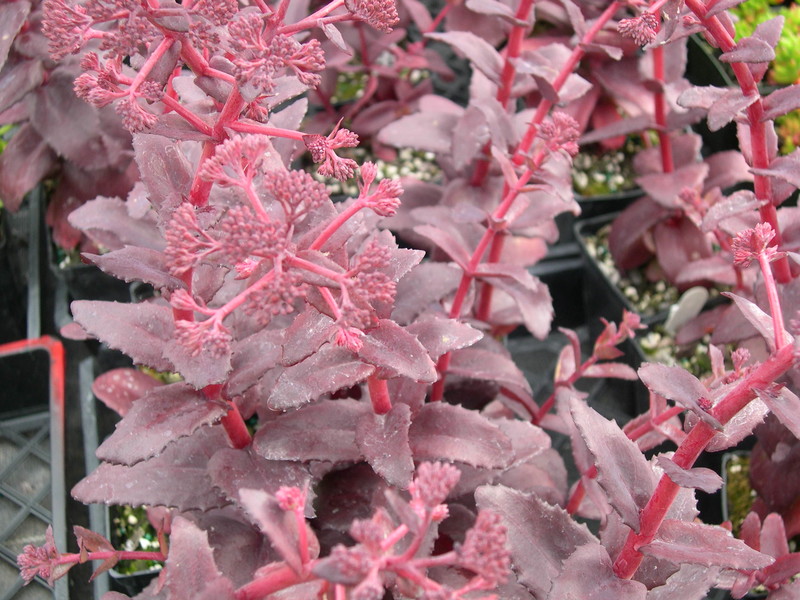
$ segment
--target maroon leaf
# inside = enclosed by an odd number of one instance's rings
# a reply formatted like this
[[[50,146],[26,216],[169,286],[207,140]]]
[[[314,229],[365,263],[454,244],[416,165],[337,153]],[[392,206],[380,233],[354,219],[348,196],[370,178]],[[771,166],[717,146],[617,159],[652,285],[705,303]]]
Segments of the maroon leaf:
[[[493,468],[501,468],[507,466],[513,457],[511,440],[498,427],[480,414],[455,405],[440,402],[427,404],[416,414],[409,430],[409,441],[415,460],[443,460],[462,462],[476,467]]]
[[[284,338],[284,330],[263,329],[235,343],[233,353],[231,357],[231,372],[225,384],[225,388],[229,397],[238,396],[254,385],[271,369],[277,366],[281,358],[282,343]]]
[[[370,329],[362,339],[363,345],[357,354],[362,360],[375,366],[377,376],[383,379],[388,379],[400,376],[407,377],[416,381],[431,383],[435,382],[437,378],[436,368],[425,348],[414,335],[390,319],[381,319],[377,327]]]
[[[743,297],[733,293],[725,292],[724,295],[734,300],[737,307],[744,316],[756,329],[766,341],[771,350],[776,350],[775,339],[774,323],[772,318],[753,302]],[[784,330],[784,340],[793,340],[792,336]]]
[[[172,209],[178,206],[184,198],[188,197],[194,175],[194,171],[177,143],[164,137],[140,133],[135,135],[133,143],[137,163],[148,192],[148,198],[162,219],[168,219]]]
[[[228,438],[221,427],[208,427],[197,431],[194,435],[177,441],[166,448],[162,454],[130,466],[103,463],[92,473],[78,483],[72,490],[73,497],[86,504],[93,503],[143,505],[159,505],[186,510],[205,510],[226,505],[226,501],[212,485],[208,477],[207,467],[210,456],[220,449],[229,446]]]
[[[322,344],[328,341],[333,337],[336,327],[332,318],[309,306],[295,318],[286,330],[285,337],[287,342],[284,348],[281,364],[288,366],[298,363],[318,350]]]
[[[173,364],[163,356],[163,346],[171,339],[174,328],[172,312],[169,306],[147,302],[135,304],[95,301],[76,301],[70,304],[74,318],[89,334],[131,357],[135,363],[149,366],[159,371],[175,371]]]
[[[458,119],[458,115],[442,112],[424,112],[403,117],[393,122],[381,130],[377,137],[381,143],[398,147],[409,147],[419,150],[446,154],[451,151],[452,132]]]
[[[434,314],[426,314],[404,329],[415,336],[426,349],[431,359],[435,360],[447,352],[464,348],[472,345],[483,337],[483,333],[466,324],[454,319],[450,319]]]
[[[467,266],[470,260],[470,253],[463,241],[451,232],[432,225],[419,225],[413,228],[414,232],[428,239],[447,253],[449,257],[459,265],[462,269],[467,270]]]
[[[186,382],[198,389],[203,388],[209,385],[223,383],[231,370],[231,349],[228,347],[222,357],[208,345],[204,345],[198,354],[187,346],[176,339],[171,339],[163,348],[164,357],[170,361],[174,366],[173,370],[181,374]]]
[[[761,121],[771,120],[800,108],[800,84],[794,84],[789,86],[780,88],[769,94],[764,100],[764,112]]]
[[[708,171],[708,165],[701,163],[693,163],[677,169],[671,173],[663,173],[641,176],[635,180],[651,198],[666,208],[671,209],[679,208],[676,203],[681,191],[687,187],[694,189],[700,187]]]
[[[709,425],[719,431],[723,430],[721,424],[701,407],[697,400],[709,398],[710,394],[704,385],[695,377],[680,367],[672,367],[660,364],[648,363],[638,369],[639,376],[649,390],[663,397],[689,409]]]
[[[77,525],[73,527],[73,532],[77,541],[81,556],[81,562],[88,560],[87,552],[112,552],[112,554],[102,562],[100,566],[95,569],[89,581],[94,580],[98,575],[111,569],[119,562],[119,556],[112,545],[106,538],[99,534]]]
[[[140,281],[151,284],[158,289],[174,290],[185,287],[185,283],[170,274],[165,255],[161,252],[150,248],[131,246],[123,246],[125,247],[100,255],[85,253],[82,256],[96,265],[103,271],[127,282]]]
[[[526,327],[533,335],[540,339],[544,339],[550,332],[553,314],[552,300],[547,286],[533,276],[524,268],[514,265],[495,263],[484,263],[479,266],[476,272],[479,278],[495,286],[509,295],[513,300],[520,312]]]
[[[769,408],[781,422],[785,426],[797,437],[800,438],[800,398],[790,390],[784,387],[773,387],[764,389],[764,388],[754,390],[758,396]]]
[[[635,370],[631,367],[623,363],[609,362],[605,362],[592,365],[584,371],[583,376],[595,378],[614,378],[634,381],[638,380],[638,376]]]
[[[495,83],[499,83],[500,74],[503,66],[503,61],[498,52],[484,39],[468,31],[449,31],[442,33],[426,33],[427,38],[443,42],[451,46],[470,61],[473,67]]]
[[[84,232],[97,242],[112,250],[118,250],[127,245],[137,246],[161,251],[165,245],[163,236],[156,227],[154,220],[149,215],[145,218],[134,218],[129,212],[126,202],[118,198],[109,198],[101,196],[70,212],[69,223]]]
[[[159,387],[134,403],[126,416],[117,424],[115,432],[102,443],[96,452],[98,458],[108,462],[131,465],[160,453],[165,447],[179,439],[190,435],[199,428],[213,423],[221,419],[230,409],[225,401],[208,399],[202,392],[195,390],[183,383],[177,383],[171,385]]]
[[[262,426],[254,437],[254,450],[269,460],[290,460],[301,461],[322,460],[336,462],[351,462],[361,460],[361,454],[355,442],[355,429],[359,418],[372,410],[369,404],[352,400],[325,400],[282,415]]]
[[[526,394],[531,394],[530,385],[523,374],[511,358],[480,348],[468,348],[454,351],[451,355],[450,373],[474,379],[478,379],[497,382],[500,386],[523,390]]]
[[[0,113],[4,111],[20,100],[28,93],[42,83],[44,79],[44,69],[41,62],[32,60],[18,63],[0,73]],[[0,6],[0,12],[9,5]],[[2,50],[2,41],[0,41],[0,53]]]
[[[719,474],[710,469],[700,467],[689,469],[685,469],[676,464],[672,459],[664,455],[659,455],[656,460],[657,463],[664,471],[674,483],[682,487],[699,489],[709,494],[716,492],[722,485],[723,481]]]
[[[55,164],[55,155],[48,145],[29,123],[25,123],[16,131],[8,144],[0,155],[0,194],[7,209],[14,212],[18,209],[24,196],[47,175]]]
[[[716,584],[719,570],[698,565],[682,564],[679,571],[668,577],[666,583],[650,590],[646,600],[673,600],[677,598],[684,600],[704,600],[707,596],[709,589]]]
[[[107,406],[123,417],[130,409],[134,402],[150,391],[164,384],[149,375],[137,369],[129,368],[119,368],[110,370],[96,378],[92,386],[92,393]]]
[[[553,581],[560,575],[563,563],[581,546],[598,542],[584,525],[576,523],[562,507],[552,505],[534,494],[528,494],[503,486],[481,486],[475,492],[475,499],[480,510],[489,510],[500,515],[507,530],[508,544],[518,581],[527,587],[536,598],[547,598]],[[530,540],[537,540],[534,545]]]
[[[757,94],[746,96],[743,95],[739,88],[734,88],[727,91],[711,105],[708,111],[707,122],[710,131],[717,131],[736,118],[738,114],[760,98]]]
[[[646,586],[638,581],[618,578],[614,573],[611,560],[605,548],[600,543],[588,543],[579,547],[564,561],[561,573],[554,581],[548,598],[579,598],[583,600],[644,600],[648,593]]]
[[[260,489],[244,489],[239,492],[240,499],[243,507],[253,520],[268,537],[273,546],[290,567],[299,575],[302,570],[302,562],[299,552],[299,538],[294,514],[290,511],[285,511],[281,509],[275,497]]]
[[[407,404],[396,404],[388,414],[378,415],[371,412],[363,415],[358,421],[355,432],[355,440],[359,450],[375,472],[385,479],[389,484],[406,490],[414,473],[414,464],[409,441],[409,429],[411,422],[411,411]]]
[[[573,396],[570,399],[570,411],[577,427],[588,449],[593,456],[598,472],[597,480],[608,496],[608,501],[620,516],[625,524],[638,532],[639,528],[639,514],[646,504],[655,488],[655,477],[648,463],[634,442],[628,438],[614,421],[606,420],[582,400]]]
[[[165,565],[164,582],[170,598],[187,598],[190,589],[192,598],[198,600],[234,600],[236,596],[233,584],[219,572],[214,559],[213,551],[208,541],[207,533],[179,515],[172,524],[168,557]]]
[[[709,208],[703,219],[701,228],[705,232],[711,232],[721,227],[725,220],[729,218],[734,218],[740,215],[750,213],[760,206],[761,202],[756,198],[754,193],[748,190],[741,190],[717,202]]]
[[[434,262],[425,262],[416,267],[405,277],[398,282],[395,308],[392,313],[392,319],[401,324],[410,323],[421,313],[433,303],[437,302],[457,288],[462,272],[460,268],[454,265]]]
[[[338,389],[351,386],[363,381],[375,371],[374,367],[355,358],[349,350],[328,344],[301,362],[285,369],[278,379],[269,396],[268,403],[272,409],[283,410],[300,406]]]
[[[720,55],[719,60],[730,63],[736,62],[749,63],[768,63],[775,59],[775,53],[773,47],[767,41],[760,39],[756,34],[739,40],[733,49]]]
[[[296,462],[276,460],[268,460],[255,453],[252,448],[241,449],[223,448],[212,456],[208,464],[208,473],[214,485],[231,501],[241,503],[240,492],[245,489],[260,489],[273,495],[283,486],[305,489],[310,479],[307,469]],[[314,516],[313,505],[309,500],[306,505],[306,514],[309,518]]]
[[[9,51],[15,39],[17,34],[25,22],[31,8],[30,2],[23,0],[22,1],[7,3],[0,7],[0,70],[5,65]]]
[[[678,563],[689,563],[703,565],[708,567],[715,566],[735,569],[750,570],[760,569],[773,563],[772,557],[753,550],[742,541],[732,537],[731,533],[722,527],[668,519],[662,523],[655,541],[640,547],[640,551],[649,556]]]

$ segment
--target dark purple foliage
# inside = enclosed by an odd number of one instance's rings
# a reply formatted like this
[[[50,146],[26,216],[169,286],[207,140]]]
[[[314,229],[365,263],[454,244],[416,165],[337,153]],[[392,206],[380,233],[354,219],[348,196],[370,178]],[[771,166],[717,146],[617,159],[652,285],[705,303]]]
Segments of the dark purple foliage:
[[[796,86],[763,97],[757,89],[778,38],[780,22],[764,23],[752,37],[733,42],[726,1],[709,10],[697,0],[660,5],[557,2],[534,6],[486,0],[446,3],[438,15],[417,0],[350,0],[306,6],[286,0],[150,2],[90,0],[19,1],[0,7],[0,121],[20,123],[0,161],[0,191],[10,207],[58,164],[62,165],[50,215],[58,215],[57,238],[75,226],[95,244],[83,257],[119,279],[152,284],[154,297],[138,304],[75,301],[70,335],[96,338],[173,384],[132,369],[110,371],[95,382],[95,394],[123,417],[96,452],[103,463],[71,491],[81,502],[148,506],[163,546],[144,555],[114,548],[100,535],[76,529],[80,553],[60,553],[49,531],[44,547],[26,546],[18,559],[23,578],[55,580],[80,561],[101,560],[98,573],[124,560],[147,557],[165,566],[138,600],[302,598],[529,599],[649,600],[704,597],[713,586],[741,594],[761,583],[778,599],[792,592],[800,562],[785,540],[800,524],[793,465],[799,429],[795,340],[800,294],[792,284],[800,235],[798,215],[779,206],[798,186],[797,155],[777,156],[772,119],[800,105]],[[540,398],[502,341],[518,326],[539,339],[549,336],[554,314],[550,292],[530,271],[557,238],[556,215],[580,211],[570,184],[572,157],[590,141],[617,148],[623,135],[652,129],[659,142],[636,157],[637,181],[645,195],[619,216],[611,232],[610,250],[623,269],[643,266],[681,286],[727,282],[734,305],[699,318],[687,329],[746,344],[731,353],[712,347],[710,373],[698,377],[678,366],[624,364],[622,347],[643,327],[629,312],[605,326],[587,357],[578,334],[567,329],[549,398]],[[726,527],[697,522],[696,491],[714,492],[720,477],[693,464],[704,450],[724,450],[751,433],[771,411],[752,459],[759,503],[736,539]],[[624,425],[600,416],[576,386],[584,378],[639,379],[650,391],[650,410]],[[685,78],[687,34],[703,32],[736,72],[738,87],[691,86]],[[434,173],[429,181],[390,177],[378,167],[409,147],[433,154]],[[741,148],[702,157],[699,137],[686,129],[704,117],[711,131],[736,121]],[[470,68],[470,84],[450,99],[433,91],[454,74],[438,52],[460,55]],[[570,443],[577,476],[568,481],[564,439]],[[341,199],[330,197],[333,180],[349,183]]]

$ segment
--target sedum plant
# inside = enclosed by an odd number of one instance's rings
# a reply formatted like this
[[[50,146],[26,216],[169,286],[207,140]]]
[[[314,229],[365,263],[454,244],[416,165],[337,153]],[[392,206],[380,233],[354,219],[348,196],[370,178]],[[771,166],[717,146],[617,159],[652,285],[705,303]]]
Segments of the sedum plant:
[[[710,9],[701,3],[534,3],[472,2],[445,5],[436,16],[414,1],[342,0],[310,5],[282,1],[45,0],[43,27],[55,61],[82,54],[75,90],[86,103],[115,111],[131,134],[141,180],[125,198],[100,196],[73,213],[69,221],[110,251],[84,257],[120,279],[150,283],[158,295],[135,305],[82,300],[71,304],[75,321],[64,334],[97,338],[152,370],[179,375],[172,384],[131,369],[110,372],[95,382],[95,391],[123,416],[115,432],[96,450],[103,463],[72,490],[79,501],[149,506],[160,542],[158,551],[119,550],[98,534],[76,527],[77,553],[56,548],[51,531],[43,547],[27,546],[18,559],[23,577],[55,580],[77,563],[97,560],[99,573],[124,560],[156,560],[165,566],[137,599],[379,598],[579,598],[610,599],[702,598],[713,586],[741,592],[761,581],[779,598],[794,595],[797,556],[781,544],[780,516],[756,521],[739,540],[724,527],[696,521],[695,490],[714,491],[719,475],[693,466],[701,452],[733,446],[770,411],[795,435],[800,434],[800,401],[791,388],[797,351],[782,312],[791,308],[792,267],[775,209],[795,179],[793,155],[779,160],[772,151],[771,118],[800,103],[798,89],[761,99],[755,84],[776,40],[774,26],[734,44],[724,5]],[[655,129],[660,145],[642,157],[658,200],[701,204],[709,169],[681,163],[687,138],[670,135],[709,110],[709,119],[741,121],[742,157],[727,160],[755,178],[755,193],[711,196],[720,206],[701,215],[721,230],[739,224],[728,243],[734,263],[764,290],[760,297],[732,296],[737,308],[765,344],[761,355],[737,348],[728,367],[720,350],[709,349],[714,375],[702,382],[679,367],[647,364],[637,372],[615,359],[641,324],[634,314],[606,324],[587,357],[576,334],[567,330],[551,396],[537,399],[500,339],[520,324],[538,338],[549,334],[553,310],[547,288],[528,272],[556,235],[555,214],[576,209],[569,174],[582,127],[562,108],[593,88],[575,69],[593,51],[617,59],[630,40],[644,49],[634,90],[651,98],[637,122],[616,121],[606,133],[621,136],[633,127]],[[420,96],[409,113],[378,128],[377,143],[435,153],[443,178],[435,183],[377,179],[376,165],[345,156],[362,140],[336,112],[323,129],[305,129],[316,91],[351,39],[376,40],[397,57],[405,56],[402,28],[411,18],[427,32],[416,52],[430,39],[453,46],[474,68],[467,107],[428,93]],[[651,409],[622,426],[599,415],[574,386],[583,377],[639,378],[651,391]],[[700,29],[721,48],[740,79],[740,91],[690,88],[682,79],[684,34]],[[522,43],[540,10],[557,11],[574,36],[526,51]],[[356,181],[356,194],[335,205],[321,182],[298,166],[304,157],[322,177]],[[568,488],[565,465],[546,429],[568,436],[580,478]],[[666,441],[675,450],[644,456]]]

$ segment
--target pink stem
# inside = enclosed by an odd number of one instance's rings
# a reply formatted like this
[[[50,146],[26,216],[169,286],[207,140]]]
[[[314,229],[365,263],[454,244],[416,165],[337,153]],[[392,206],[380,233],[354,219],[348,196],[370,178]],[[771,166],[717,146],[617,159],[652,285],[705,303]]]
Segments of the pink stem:
[[[368,384],[368,388],[374,412],[379,415],[387,414],[391,410],[392,405],[388,389],[387,381],[374,375],[370,375],[367,380]]]
[[[770,161],[767,143],[766,126],[771,126],[771,120],[763,120],[764,114],[763,100],[758,89],[758,85],[747,65],[740,62],[733,62],[731,66],[744,96],[757,96],[756,101],[746,108],[747,121],[750,132],[750,140],[752,159],[752,166],[755,170],[768,169]],[[757,198],[767,202],[759,209],[761,221],[769,223],[776,233],[771,245],[779,248],[782,244],[782,237],[778,223],[772,188],[769,176],[754,173],[754,190]],[[687,0],[686,5],[693,12],[713,38],[722,52],[728,52],[735,48],[736,43],[716,16],[708,16],[708,7],[700,0]],[[786,283],[792,279],[788,258],[782,257],[772,264],[779,282]]]
[[[655,491],[640,515],[640,530],[638,534],[631,530],[625,543],[614,563],[614,571],[620,578],[629,579],[635,574],[643,559],[643,555],[638,549],[652,541],[656,534],[680,488],[668,476],[663,475],[658,483]],[[724,425],[748,404],[754,397],[753,390],[767,387],[784,374],[794,363],[793,345],[786,344],[739,382],[720,402],[708,412]],[[673,457],[673,461],[682,468],[689,469],[717,432],[703,421],[699,421],[679,446]]]

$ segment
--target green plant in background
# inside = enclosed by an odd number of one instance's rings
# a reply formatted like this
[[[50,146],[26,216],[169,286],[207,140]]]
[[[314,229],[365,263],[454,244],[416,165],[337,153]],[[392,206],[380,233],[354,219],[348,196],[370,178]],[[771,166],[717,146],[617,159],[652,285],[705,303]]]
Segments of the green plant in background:
[[[793,112],[776,119],[776,129],[781,143],[780,150],[782,154],[788,154],[792,152],[800,146],[800,111]]]
[[[782,5],[778,2],[770,0],[748,0],[732,10],[739,19],[735,26],[737,40],[752,34],[757,26],[761,23],[777,16],[783,16],[785,20],[781,36],[775,51],[776,56],[767,76],[768,81],[775,85],[790,85],[796,83],[800,80],[800,6],[793,3],[789,5]]]
[[[157,532],[148,519],[146,507],[133,507],[125,505],[112,507],[111,530],[111,540],[115,547],[122,547],[127,551],[157,551],[160,547]],[[161,563],[150,560],[132,560],[128,561],[122,561],[115,566],[116,570],[124,575],[162,567]]]

